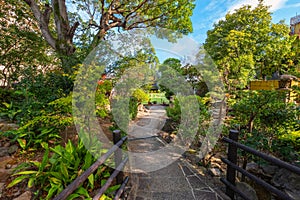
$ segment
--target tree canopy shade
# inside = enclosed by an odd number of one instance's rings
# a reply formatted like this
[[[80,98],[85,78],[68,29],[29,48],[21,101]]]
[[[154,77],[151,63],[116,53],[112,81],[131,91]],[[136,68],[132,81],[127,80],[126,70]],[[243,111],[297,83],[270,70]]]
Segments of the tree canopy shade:
[[[228,87],[233,86],[243,88],[251,78],[258,77],[262,78],[269,75],[269,76],[276,71],[284,70],[289,67],[290,62],[289,57],[291,50],[291,46],[293,39],[289,35],[289,27],[282,22],[275,24],[271,22],[272,18],[267,6],[263,5],[263,1],[260,1],[257,7],[245,6],[236,10],[232,13],[228,13],[223,21],[221,20],[215,24],[213,29],[208,31],[206,40],[204,46],[206,50],[215,62],[223,74],[224,81]]]
[[[75,47],[74,43],[76,38],[81,42],[81,47],[85,46],[90,52],[110,31],[116,28],[120,31],[126,31],[138,28],[145,28],[152,27],[156,29],[155,34],[161,38],[175,38],[183,34],[187,34],[192,32],[192,24],[190,19],[193,10],[195,6],[194,1],[178,0],[113,0],[72,0],[68,2],[65,0],[52,0],[48,1],[40,0],[23,0],[29,5],[38,23],[44,38],[55,51],[62,56],[68,56],[73,55],[75,51]],[[171,32],[161,31],[162,27],[170,30]],[[50,28],[54,25],[54,31]],[[68,13],[67,8],[72,12]]]

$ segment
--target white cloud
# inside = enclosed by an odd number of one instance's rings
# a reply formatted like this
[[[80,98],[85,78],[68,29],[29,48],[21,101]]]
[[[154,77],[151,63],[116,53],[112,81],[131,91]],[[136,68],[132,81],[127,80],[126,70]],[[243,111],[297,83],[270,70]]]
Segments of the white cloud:
[[[197,31],[202,30],[206,28],[210,28],[214,23],[216,23],[221,20],[224,20],[225,18],[226,13],[231,12],[232,12],[236,9],[240,8],[245,5],[249,5],[253,7],[253,8],[257,6],[259,2],[258,0],[211,0],[208,5],[204,8],[204,12],[209,12],[209,15],[205,15],[205,20],[199,21],[197,22],[199,23],[194,24],[194,30]],[[264,0],[264,4],[270,6],[270,11],[273,12],[280,9],[288,7],[300,7],[300,3],[298,3],[291,5],[286,5],[287,0]],[[198,38],[197,39],[201,38],[203,41],[203,36],[195,36],[196,34],[193,35]],[[197,12],[200,12],[202,8],[195,7],[200,11]]]
[[[284,8],[295,8],[300,7],[300,3],[294,3],[296,4],[285,5]]]
[[[258,5],[259,1],[257,0],[237,0],[239,1],[235,1],[235,3],[230,7],[229,7],[228,11],[234,11],[234,10],[239,8],[245,5],[251,5],[252,7],[256,7]],[[265,0],[264,3],[266,5],[271,6],[269,10],[273,12],[280,9],[284,7],[287,0]]]
[[[219,9],[219,6],[223,4],[226,0],[211,0],[210,2],[205,8],[206,11],[215,11],[218,7]]]

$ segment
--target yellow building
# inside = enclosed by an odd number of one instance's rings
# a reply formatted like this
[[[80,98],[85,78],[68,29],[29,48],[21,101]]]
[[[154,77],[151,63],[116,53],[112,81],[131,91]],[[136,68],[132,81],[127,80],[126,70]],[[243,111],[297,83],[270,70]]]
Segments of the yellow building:
[[[291,18],[290,21],[290,28],[291,30],[290,35],[298,35],[298,38],[300,38],[300,15],[296,15],[296,16]]]
[[[255,81],[251,81],[250,84],[250,90],[275,90],[279,91],[286,92],[287,96],[286,97],[286,101],[289,102],[295,102],[299,103],[299,95],[292,89],[294,85],[295,86],[300,86],[300,82],[295,80],[266,80],[268,81],[261,80],[257,80]]]

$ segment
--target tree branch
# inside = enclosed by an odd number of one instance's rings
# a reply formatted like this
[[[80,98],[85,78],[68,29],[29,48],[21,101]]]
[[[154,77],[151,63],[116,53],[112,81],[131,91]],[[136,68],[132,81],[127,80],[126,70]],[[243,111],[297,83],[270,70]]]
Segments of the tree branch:
[[[46,23],[49,24],[50,18],[50,14],[52,13],[52,9],[49,4],[46,4],[45,6],[45,10],[43,14],[44,18]]]
[[[71,39],[73,39],[74,35],[76,30],[80,24],[79,22],[75,22],[73,26],[69,29],[68,34]]]
[[[127,27],[126,30],[129,30],[134,28],[138,28],[138,25],[141,24],[148,22],[152,22],[160,18],[166,14],[162,14],[156,17],[150,18],[152,19],[148,19],[141,21],[136,22]]]
[[[49,21],[47,21],[47,17],[49,13],[49,10],[46,8],[45,12],[46,18],[45,17],[41,12],[37,4],[34,0],[24,0],[30,7],[34,15],[38,22],[41,31],[43,36],[50,46],[54,49],[56,49],[56,41],[51,34],[48,25],[49,25]]]
[[[141,8],[148,0],[145,0],[139,4],[134,10],[130,11],[130,13],[125,16],[125,21],[127,21],[127,20],[130,16],[131,15]]]
[[[104,1],[105,0],[101,0],[101,13],[104,14],[104,3],[105,5]]]

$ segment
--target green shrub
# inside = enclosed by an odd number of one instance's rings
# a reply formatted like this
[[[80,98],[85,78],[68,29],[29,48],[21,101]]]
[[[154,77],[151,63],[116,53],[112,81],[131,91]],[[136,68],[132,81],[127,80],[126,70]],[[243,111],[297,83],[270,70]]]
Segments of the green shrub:
[[[138,102],[147,102],[149,101],[149,97],[148,95],[144,90],[140,89],[136,89],[133,93],[133,94],[132,96],[136,98]]]
[[[295,160],[300,160],[300,144],[295,133],[300,130],[299,119],[300,114],[299,110],[295,104],[286,103],[284,102],[285,94],[277,91],[241,91],[236,94],[236,98],[230,101],[230,105],[234,111],[231,112],[232,118],[230,121],[232,128],[240,127],[240,134],[241,142],[258,150],[273,154],[280,158],[288,161]]]
[[[96,115],[99,117],[103,118],[107,116],[108,115],[109,99],[110,92],[112,89],[112,82],[107,80],[106,80],[97,86],[97,88],[95,96]]]
[[[138,109],[138,104],[139,102],[137,98],[133,97],[131,97],[129,103],[129,115],[130,119],[135,119],[137,115]]]
[[[44,109],[40,111],[39,115],[34,117],[26,122],[27,123],[22,124],[18,130],[10,131],[4,134],[14,139],[12,140],[17,140],[22,148],[26,149],[30,147],[35,147],[39,146],[44,142],[53,141],[54,143],[59,141],[60,136],[60,132],[69,126],[73,124],[73,118],[71,114],[72,108],[72,103],[71,105],[72,98],[71,94],[67,97],[61,98],[49,103]]]
[[[187,132],[193,133],[197,132],[197,136],[200,137],[201,134],[203,136],[207,134],[209,124],[211,117],[210,112],[209,114],[208,108],[204,103],[203,99],[201,97],[194,95],[196,96],[176,97],[174,101],[174,105],[171,107],[166,108],[168,118],[169,117],[170,118],[179,125],[181,123],[182,123],[181,120],[182,110],[180,109],[184,109],[186,114],[189,114],[189,116],[196,116],[199,118],[193,120],[198,120],[199,124],[198,125],[197,130],[194,130],[194,127],[180,127],[183,128]],[[190,103],[196,100],[198,103],[198,105],[194,105]],[[199,107],[199,113],[192,113],[194,112],[198,112],[194,109]],[[181,105],[185,106],[183,107],[185,108],[181,108],[180,103],[181,100]],[[194,119],[190,119],[188,120],[192,120]],[[179,126],[177,127],[180,128]]]

